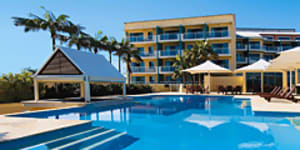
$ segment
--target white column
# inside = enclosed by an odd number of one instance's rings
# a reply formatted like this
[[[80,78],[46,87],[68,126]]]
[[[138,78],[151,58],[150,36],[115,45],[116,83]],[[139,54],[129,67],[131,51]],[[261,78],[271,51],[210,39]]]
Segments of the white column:
[[[264,74],[265,73],[261,72],[261,92],[264,92]]]
[[[123,84],[123,97],[125,100],[126,96],[126,80]]]
[[[81,98],[85,98],[85,83],[84,82],[80,82],[80,96]]]
[[[38,81],[34,79],[34,95],[35,101],[36,103],[39,99],[39,86]]]
[[[85,102],[90,102],[91,100],[90,91],[90,87],[89,80],[88,76],[86,76],[85,81],[85,93],[84,91],[85,95]]]

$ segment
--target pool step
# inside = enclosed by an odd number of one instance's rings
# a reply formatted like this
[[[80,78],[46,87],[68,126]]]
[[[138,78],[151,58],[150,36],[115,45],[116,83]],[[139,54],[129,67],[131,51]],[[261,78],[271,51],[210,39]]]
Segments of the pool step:
[[[44,149],[62,150],[75,149],[87,149],[85,150],[92,149],[97,149],[103,145],[107,143],[111,142],[127,134],[125,133],[127,132],[121,132],[123,133],[118,132],[113,129],[106,129],[102,127],[95,127],[88,130],[83,131],[79,132],[59,138],[47,141],[47,142],[40,143],[36,145],[24,148],[23,150]]]

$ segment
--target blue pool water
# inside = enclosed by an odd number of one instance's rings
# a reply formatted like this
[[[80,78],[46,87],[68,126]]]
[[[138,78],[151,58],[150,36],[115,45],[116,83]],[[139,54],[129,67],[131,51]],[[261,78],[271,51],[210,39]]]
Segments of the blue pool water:
[[[106,107],[102,107],[95,105],[80,108],[25,114],[18,116],[25,117],[48,118],[75,120],[92,120],[92,124],[95,129],[93,132],[108,131],[115,128],[115,134],[124,133],[114,140],[101,145],[97,149],[154,150],[162,149],[179,150],[207,149],[212,150],[236,150],[234,149],[249,150],[255,149],[264,150],[295,150],[300,149],[300,132],[292,124],[289,119],[281,115],[274,115],[267,113],[256,115],[251,110],[250,100],[246,99],[235,99],[230,96],[146,96],[142,97],[134,97],[133,101],[125,104]],[[78,144],[68,149],[77,149],[84,144],[77,146]],[[86,135],[81,135],[80,139],[86,137]],[[86,142],[85,145],[93,145]],[[96,127],[105,127],[100,129]],[[291,118],[295,119],[296,115]]]

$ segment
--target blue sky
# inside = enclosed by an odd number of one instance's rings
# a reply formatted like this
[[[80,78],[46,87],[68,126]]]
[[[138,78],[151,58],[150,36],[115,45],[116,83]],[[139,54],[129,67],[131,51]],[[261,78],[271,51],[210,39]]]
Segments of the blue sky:
[[[236,14],[237,27],[256,27],[295,28],[300,32],[300,10],[299,12],[300,1],[294,0],[283,1],[283,0],[199,0],[172,0],[168,1],[158,0],[149,0],[147,1],[137,0],[49,0],[0,0],[0,21],[0,45],[0,74],[10,72],[20,72],[21,69],[28,67],[35,68],[39,68],[52,53],[49,33],[44,31],[36,32],[24,33],[22,27],[15,27],[11,18],[13,16],[27,17],[30,12],[40,15],[44,14],[40,7],[43,6],[57,14],[66,14],[70,16],[72,21],[86,27],[86,33],[95,34],[98,30],[102,30],[105,34],[121,39],[124,34],[124,22],[132,21],[156,19],[211,15],[228,13],[232,13]],[[117,59],[114,57],[114,64],[117,65]],[[102,54],[107,55],[104,51]]]

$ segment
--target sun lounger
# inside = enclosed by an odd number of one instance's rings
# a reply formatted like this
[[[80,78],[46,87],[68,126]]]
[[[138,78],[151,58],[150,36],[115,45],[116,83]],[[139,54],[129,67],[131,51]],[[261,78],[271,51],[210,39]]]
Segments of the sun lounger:
[[[277,93],[280,89],[281,88],[277,86],[275,87],[274,87],[272,91],[268,93],[269,92],[258,92],[255,94],[260,95],[266,95],[275,94],[276,91]]]
[[[271,100],[271,98],[284,98],[289,92],[289,88],[284,88],[286,89],[282,88],[281,92],[278,93],[278,94],[267,96],[263,96],[266,100],[270,102]]]

